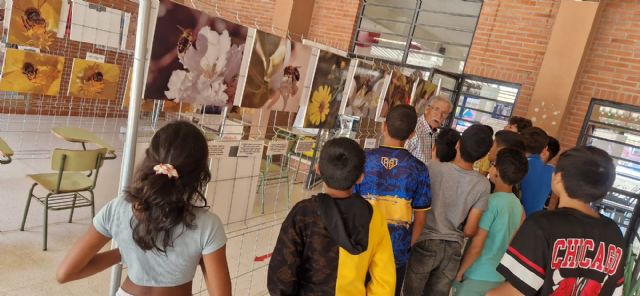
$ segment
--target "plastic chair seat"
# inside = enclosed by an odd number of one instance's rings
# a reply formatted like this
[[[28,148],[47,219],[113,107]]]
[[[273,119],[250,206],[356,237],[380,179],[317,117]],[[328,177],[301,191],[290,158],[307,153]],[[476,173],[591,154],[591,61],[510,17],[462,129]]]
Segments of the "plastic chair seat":
[[[13,151],[8,145],[5,141],[0,138],[0,156],[5,155],[3,156],[9,157],[13,156]]]
[[[88,190],[92,188],[93,184],[93,180],[82,173],[74,172],[65,172],[63,175],[58,194],[59,193],[64,193],[82,191]],[[58,173],[46,173],[42,174],[38,174],[28,175],[29,179],[30,178],[50,192],[54,192],[55,191],[58,179]]]

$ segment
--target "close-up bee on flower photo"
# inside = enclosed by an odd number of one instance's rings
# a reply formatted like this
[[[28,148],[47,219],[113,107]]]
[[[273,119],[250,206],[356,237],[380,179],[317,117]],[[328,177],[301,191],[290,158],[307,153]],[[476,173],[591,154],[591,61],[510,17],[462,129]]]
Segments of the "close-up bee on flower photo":
[[[114,99],[117,94],[117,89],[120,73],[120,69],[118,65],[97,62],[80,59],[74,59],[69,90],[69,96],[98,99]]]
[[[40,54],[11,48],[7,48],[3,67],[2,80],[0,80],[0,91],[8,91],[21,92],[35,94],[41,94],[53,96],[58,95],[59,91],[64,64],[64,58],[56,56]]]
[[[12,44],[22,45],[46,49],[49,49],[55,39],[59,23],[62,0],[22,0],[13,2],[9,27],[8,42]]]

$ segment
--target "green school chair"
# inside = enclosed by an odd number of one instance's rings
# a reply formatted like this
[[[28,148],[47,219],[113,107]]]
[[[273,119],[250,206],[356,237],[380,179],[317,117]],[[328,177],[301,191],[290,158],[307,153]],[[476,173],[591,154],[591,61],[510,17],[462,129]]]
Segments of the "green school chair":
[[[73,217],[74,209],[82,207],[91,207],[91,217],[95,215],[94,196],[93,191],[96,185],[98,174],[108,149],[106,148],[92,150],[77,150],[55,149],[52,155],[51,168],[58,173],[48,173],[27,175],[35,182],[30,188],[20,229],[23,232],[31,201],[33,197],[44,206],[44,219],[43,250],[47,250],[48,210],[62,210],[71,209],[68,222],[71,223]],[[34,194],[34,189],[39,185],[48,192],[43,196],[38,196]],[[80,192],[89,192],[89,197],[85,196]],[[91,172],[92,177],[87,176],[85,172]]]

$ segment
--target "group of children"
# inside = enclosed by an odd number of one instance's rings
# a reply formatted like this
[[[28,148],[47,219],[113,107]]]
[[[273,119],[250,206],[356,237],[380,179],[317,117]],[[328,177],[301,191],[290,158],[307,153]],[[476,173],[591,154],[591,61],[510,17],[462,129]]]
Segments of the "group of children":
[[[414,135],[418,115],[410,105],[399,105],[390,110],[383,128],[384,138],[381,147],[364,152],[355,141],[344,138],[330,140],[324,145],[317,168],[325,183],[325,192],[298,203],[283,223],[268,270],[268,288],[271,295],[450,295],[542,295],[620,295],[622,289],[625,248],[620,230],[614,221],[599,215],[589,204],[603,198],[612,186],[615,178],[615,167],[612,159],[606,152],[594,147],[576,147],[561,153],[555,168],[548,164],[560,151],[558,142],[525,118],[512,117],[504,130],[495,133],[491,127],[479,124],[471,125],[462,133],[446,128],[440,129],[435,140],[426,164],[403,148],[406,141]],[[474,162],[489,162],[486,172],[474,170]],[[546,202],[549,210],[543,211]]]
[[[317,169],[326,184],[324,192],[296,204],[283,222],[268,269],[267,286],[271,295],[450,295],[548,295],[622,295],[625,247],[618,224],[592,210],[589,204],[603,198],[613,185],[615,174],[614,160],[603,150],[593,147],[576,147],[561,153],[555,168],[547,164],[558,154],[559,145],[525,119],[512,117],[506,129],[495,133],[489,126],[478,124],[470,126],[462,133],[444,128],[439,131],[432,149],[420,149],[431,153],[426,164],[403,147],[410,137],[414,137],[418,116],[412,106],[402,105],[390,109],[383,128],[384,140],[380,147],[366,152],[353,140],[346,138],[333,139],[324,144]],[[226,258],[226,238],[221,221],[207,209],[207,202],[202,193],[210,178],[207,142],[201,131],[190,123],[177,121],[166,125],[155,134],[128,190],[100,210],[87,232],[73,247],[60,265],[56,277],[62,283],[90,276],[120,262],[128,266],[127,277],[116,295],[191,295],[193,279],[197,265],[201,267],[210,295],[231,295],[231,283]],[[474,162],[489,162],[486,174],[474,170]],[[102,252],[102,248],[113,238],[119,248]],[[548,210],[542,210],[550,198]]]

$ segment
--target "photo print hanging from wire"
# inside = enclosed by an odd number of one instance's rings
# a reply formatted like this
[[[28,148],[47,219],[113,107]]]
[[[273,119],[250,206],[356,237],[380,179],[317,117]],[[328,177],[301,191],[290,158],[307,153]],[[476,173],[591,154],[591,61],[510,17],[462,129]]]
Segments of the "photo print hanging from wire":
[[[363,60],[358,60],[354,76],[349,90],[344,112],[345,115],[350,115],[362,118],[368,118],[375,119],[376,113],[378,107],[379,99],[383,91],[385,76],[384,72],[376,68],[369,63]]]
[[[233,103],[245,45],[247,37],[247,27],[224,20],[220,18],[210,16],[200,11],[166,0],[161,0],[157,21],[144,97],[149,99],[170,100],[181,103],[222,106]]]
[[[306,108],[304,124],[303,128],[320,128],[331,129],[335,127],[348,75],[350,59],[322,50],[319,55],[313,79],[311,90],[311,94]]]
[[[240,106],[244,108],[261,108],[276,111],[296,112],[299,108],[311,55],[311,48],[300,43],[264,32],[258,31],[253,46],[244,92]]]

